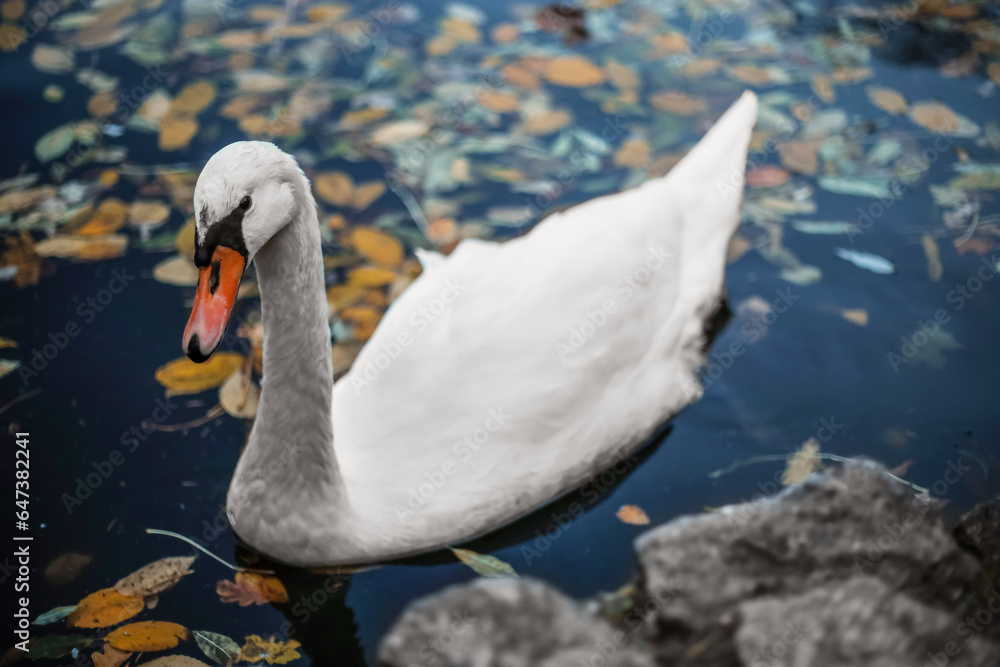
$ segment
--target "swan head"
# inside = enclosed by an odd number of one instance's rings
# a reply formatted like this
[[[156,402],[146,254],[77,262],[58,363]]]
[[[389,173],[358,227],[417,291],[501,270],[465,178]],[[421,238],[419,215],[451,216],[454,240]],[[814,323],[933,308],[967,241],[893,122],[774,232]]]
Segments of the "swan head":
[[[182,345],[189,358],[199,363],[208,359],[222,339],[233,308],[244,271],[259,250],[277,233],[289,223],[297,209],[294,189],[305,180],[294,159],[269,142],[244,141],[231,144],[220,150],[208,161],[197,182],[194,195],[196,226],[195,263],[200,272],[193,309],[183,335]]]

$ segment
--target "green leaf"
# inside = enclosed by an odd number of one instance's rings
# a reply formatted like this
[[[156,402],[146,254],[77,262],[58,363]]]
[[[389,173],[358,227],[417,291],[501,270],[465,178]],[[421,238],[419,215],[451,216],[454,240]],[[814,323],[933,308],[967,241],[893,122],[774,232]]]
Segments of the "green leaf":
[[[34,622],[35,625],[46,625],[63,619],[76,609],[76,605],[72,605],[70,606],[61,606],[50,610],[38,616],[38,617]]]
[[[855,178],[834,176],[821,176],[818,180],[819,185],[824,189],[835,193],[877,198],[892,199],[896,198],[890,189],[890,182],[888,178],[869,175]]]
[[[193,633],[198,646],[208,658],[221,665],[231,665],[240,658],[241,648],[233,639],[221,634],[205,631],[197,630]]]
[[[489,577],[518,576],[511,565],[492,556],[488,555],[483,555],[470,550],[452,548],[451,550],[458,559],[482,576]]]
[[[61,157],[69,148],[76,137],[76,127],[74,123],[70,123],[58,127],[50,131],[41,137],[36,143],[34,149],[35,154],[38,159],[43,162],[47,162]]]
[[[50,659],[57,659],[68,654],[74,649],[83,649],[90,645],[94,640],[82,635],[76,634],[74,635],[52,635],[33,638],[29,645],[28,658],[33,659],[45,658]]]

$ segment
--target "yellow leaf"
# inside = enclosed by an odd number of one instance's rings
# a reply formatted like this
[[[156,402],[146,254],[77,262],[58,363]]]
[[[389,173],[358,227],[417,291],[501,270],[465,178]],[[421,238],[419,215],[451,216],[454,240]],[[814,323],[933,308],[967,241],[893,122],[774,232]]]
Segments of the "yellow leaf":
[[[370,287],[379,287],[389,284],[395,280],[396,274],[391,270],[373,267],[365,266],[353,270],[349,275],[348,284],[353,286]]]
[[[603,71],[584,56],[567,56],[552,59],[545,68],[544,77],[553,84],[569,87],[585,87],[597,85],[603,82],[604,78]]]
[[[34,251],[41,257],[58,257],[65,258],[72,257],[85,260],[100,260],[121,256],[127,248],[128,242],[128,236],[112,234],[103,236],[83,237],[60,235],[41,241],[34,247]]]
[[[143,621],[123,626],[108,634],[104,639],[114,647],[123,651],[139,652],[164,650],[176,647],[180,641],[189,639],[189,632],[185,627],[175,623],[158,621]]]
[[[470,42],[480,42],[481,36],[477,27],[465,20],[460,18],[452,18],[442,21],[442,27],[445,35],[457,41]]]
[[[505,93],[493,90],[484,90],[477,95],[477,99],[482,106],[492,111],[500,113],[506,113],[516,111],[521,108],[521,103],[517,96],[509,93]]]
[[[749,65],[741,65],[730,68],[729,72],[732,76],[745,83],[753,85],[767,85],[773,83],[773,75],[768,69],[761,67]]]
[[[908,105],[903,95],[892,89],[880,86],[870,85],[865,88],[866,94],[874,106],[888,113],[896,115],[905,113]]]
[[[622,505],[616,513],[617,518],[626,524],[637,525],[648,525],[650,521],[649,517],[642,508],[636,505]]]
[[[348,206],[352,203],[354,194],[354,185],[350,176],[342,172],[330,172],[316,175],[314,179],[314,185],[318,195],[323,199],[338,206]]]
[[[137,227],[141,226],[154,227],[161,225],[168,219],[170,212],[170,208],[161,202],[152,200],[140,200],[132,203],[129,209],[129,224]]]
[[[638,77],[632,69],[626,65],[613,60],[608,62],[604,69],[608,77],[615,86],[621,90],[633,90],[638,88],[640,82]]]
[[[529,70],[517,64],[508,64],[501,69],[501,75],[505,81],[516,87],[529,91],[535,91],[540,87],[541,83],[537,76]]]
[[[525,117],[521,128],[526,134],[538,136],[552,133],[572,123],[573,119],[572,115],[568,111],[562,110],[553,110],[534,113]]]
[[[17,348],[18,346],[17,342],[7,338],[0,337],[0,349],[7,348]]]
[[[188,84],[171,103],[170,114],[186,115],[184,114],[196,115],[205,109],[214,101],[216,94],[215,86],[211,82],[204,80],[200,80]]]
[[[296,640],[282,641],[266,640],[256,634],[245,637],[245,643],[241,650],[241,659],[254,664],[263,660],[270,664],[286,664],[302,656],[295,650],[302,645]]]
[[[339,313],[340,319],[350,322],[353,326],[354,334],[355,338],[359,340],[367,340],[372,336],[382,316],[381,312],[372,307],[363,305],[346,308]]]
[[[118,99],[115,95],[106,92],[104,93],[97,93],[88,100],[87,108],[89,113],[96,118],[103,118],[111,115],[116,111]]]
[[[180,255],[189,259],[193,259],[195,251],[195,242],[196,218],[192,215],[179,231],[175,239],[174,245]]]
[[[358,227],[351,235],[351,242],[360,254],[367,259],[376,264],[392,267],[400,266],[404,259],[404,248],[397,238],[385,232],[369,227]]]
[[[367,288],[358,286],[346,285],[334,285],[327,289],[327,296],[328,306],[331,314],[335,314],[344,309],[362,301],[367,293]]]
[[[640,168],[647,166],[650,161],[650,148],[647,142],[641,139],[634,139],[625,142],[617,152],[614,157],[614,161],[616,165],[629,167]]]
[[[142,597],[128,596],[122,595],[113,588],[107,588],[92,593],[79,602],[76,608],[67,618],[68,627],[93,628],[100,628],[117,624],[134,616],[143,610],[145,605]]]
[[[186,394],[197,393],[220,386],[231,374],[243,364],[243,355],[232,352],[215,352],[205,363],[198,364],[185,357],[179,358],[160,367],[155,374],[156,380],[172,394]]]
[[[348,128],[356,128],[384,118],[388,115],[388,110],[384,108],[367,108],[365,109],[346,111],[341,115],[340,120],[341,124]]]
[[[23,0],[6,0],[0,7],[0,15],[5,19],[12,21],[18,19],[23,15],[25,8],[25,4]]]
[[[490,34],[491,38],[495,43],[502,44],[507,44],[516,41],[520,33],[516,24],[510,23],[502,23],[497,25],[492,29]]]
[[[869,317],[866,309],[845,309],[840,312],[841,316],[859,326],[867,326]]]
[[[943,269],[941,261],[939,248],[934,238],[928,234],[924,234],[922,238],[922,244],[927,260],[927,268],[929,279],[935,282],[940,281],[943,274]]]
[[[344,5],[334,4],[312,5],[308,11],[308,17],[310,21],[321,23],[332,23],[337,21],[347,13],[348,7]]]
[[[380,180],[376,180],[357,185],[354,191],[351,203],[352,207],[358,210],[365,209],[384,194],[386,190],[386,186],[384,182]]]
[[[167,655],[148,662],[143,662],[140,667],[210,667],[201,661],[182,655]]]
[[[656,109],[680,115],[690,116],[703,112],[707,110],[707,105],[704,101],[679,92],[669,91],[655,95],[650,98],[651,103]]]
[[[118,182],[119,176],[119,171],[114,168],[109,168],[101,172],[99,179],[100,185],[105,188],[110,188]]]
[[[186,147],[197,133],[199,128],[197,120],[189,116],[167,114],[160,122],[159,146],[160,150],[167,151],[177,150]]]
[[[103,200],[88,222],[75,232],[80,235],[106,235],[116,231],[124,225],[128,209],[122,201],[116,198],[111,198]]]
[[[820,450],[818,441],[814,438],[810,438],[794,453],[788,458],[782,481],[785,486],[800,482],[817,470],[818,466],[818,460],[817,455]]]

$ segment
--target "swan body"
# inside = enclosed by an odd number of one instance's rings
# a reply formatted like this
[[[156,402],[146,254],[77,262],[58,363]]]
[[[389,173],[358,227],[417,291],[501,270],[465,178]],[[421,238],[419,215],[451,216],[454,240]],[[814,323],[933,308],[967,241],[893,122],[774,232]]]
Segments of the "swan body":
[[[328,319],[316,208],[307,181],[291,158],[269,144],[243,141],[220,150],[207,164],[196,187],[197,250],[202,279],[183,345],[194,360],[206,359],[220,339],[243,267],[255,260],[262,304],[265,368],[258,415],[230,487],[226,506],[235,531],[245,542],[272,558],[294,565],[330,565],[378,562],[456,544],[504,525],[575,488],[639,446],[661,424],[701,394],[695,372],[704,359],[704,323],[721,301],[727,243],[738,223],[748,143],[756,117],[756,97],[748,91],[668,175],[623,192],[594,199],[548,217],[524,236],[502,243],[465,239],[449,257],[420,251],[424,271],[392,305],[348,373],[333,386]]]

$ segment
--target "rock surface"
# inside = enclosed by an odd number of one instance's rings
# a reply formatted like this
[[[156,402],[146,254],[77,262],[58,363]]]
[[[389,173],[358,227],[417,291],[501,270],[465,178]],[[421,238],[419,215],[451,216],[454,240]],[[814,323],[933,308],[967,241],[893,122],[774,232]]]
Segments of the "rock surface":
[[[1000,665],[1000,594],[989,586],[997,583],[984,574],[982,556],[997,546],[997,502],[971,511],[953,537],[932,500],[915,494],[874,463],[853,462],[812,477],[770,498],[724,508],[717,512],[681,518],[647,532],[636,541],[639,570],[635,597],[615,607],[643,610],[639,619],[619,618],[620,628],[590,613],[542,583],[522,580],[482,580],[450,589],[412,605],[385,639],[380,655],[381,665],[588,665],[823,666],[855,665],[924,667]],[[464,613],[477,619],[458,632],[451,626]]]

